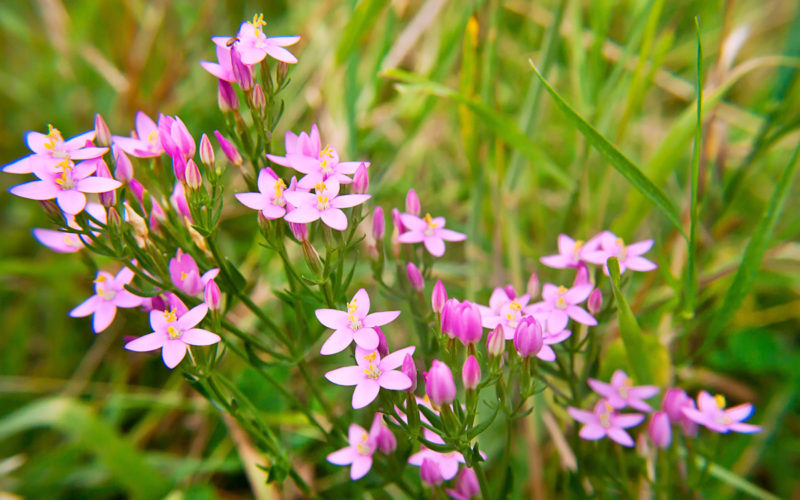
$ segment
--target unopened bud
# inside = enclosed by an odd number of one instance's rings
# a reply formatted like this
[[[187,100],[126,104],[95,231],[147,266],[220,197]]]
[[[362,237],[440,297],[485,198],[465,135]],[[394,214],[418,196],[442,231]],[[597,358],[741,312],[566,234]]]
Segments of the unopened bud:
[[[408,191],[405,201],[406,213],[416,216],[420,215],[421,208],[420,201],[417,194],[413,188]]]
[[[227,158],[234,166],[239,167],[242,165],[243,161],[241,154],[238,151],[233,144],[229,141],[217,131],[215,130],[215,135],[218,141],[223,152]]]
[[[462,380],[465,390],[472,390],[476,389],[481,379],[481,369],[474,355],[470,355],[465,362],[462,369]]]
[[[187,161],[185,175],[185,180],[186,184],[189,189],[195,190],[201,187],[203,182],[201,174],[198,166],[192,158]]]
[[[308,240],[301,241],[303,253],[305,260],[309,267],[315,275],[319,275],[323,268],[321,260],[319,255],[317,251],[311,244]]]
[[[506,342],[504,328],[500,323],[488,336],[486,345],[487,351],[490,357],[501,357],[505,349],[505,340]]]
[[[386,339],[385,335],[382,330],[378,327],[373,327],[378,336],[379,341],[377,348],[378,354],[383,358],[388,355],[388,343]]]
[[[537,274],[534,271],[529,278],[526,288],[526,292],[530,295],[531,299],[535,298],[539,295],[540,286]]]
[[[182,183],[186,182],[185,176],[187,163],[185,158],[182,154],[178,153],[172,156],[173,167],[173,171],[177,180]]]
[[[251,67],[245,64],[241,61],[241,57],[235,45],[230,52],[231,58],[231,64],[234,76],[239,86],[246,92],[250,91],[253,87],[253,76]]]
[[[433,311],[437,314],[441,314],[441,313],[448,298],[446,290],[441,280],[437,280],[436,284],[434,285],[431,298],[431,302]]]
[[[149,232],[148,226],[145,220],[131,208],[127,201],[124,203],[126,219],[130,222],[133,227],[138,245],[143,248],[145,246]]]
[[[667,415],[664,411],[657,411],[653,413],[647,428],[648,435],[653,443],[658,447],[664,449],[670,446],[671,440],[671,428],[670,421]]]
[[[258,83],[256,83],[253,88],[251,97],[253,106],[263,120],[265,115],[266,107],[266,98],[262,86]]]
[[[302,223],[298,223],[288,222],[289,226],[292,233],[295,238],[300,242],[308,240],[309,233],[308,229],[307,224]]]
[[[144,204],[144,195],[146,191],[144,187],[139,181],[135,179],[131,179],[129,182],[129,186],[132,192],[140,204]]]
[[[113,179],[113,178],[106,163],[102,158],[95,159],[97,166],[95,172],[95,176],[104,178]],[[116,204],[116,190],[111,190],[105,192],[99,193],[100,202],[106,207],[110,207]]]
[[[402,222],[399,210],[395,208],[396,209],[392,209],[392,218],[395,229],[398,231],[398,235],[404,233],[406,229]]]
[[[407,392],[412,393],[416,390],[417,384],[417,370],[411,354],[406,354],[401,367],[401,371],[411,380],[412,384],[407,390]]]
[[[204,133],[201,138],[199,151],[200,155],[201,162],[208,171],[212,171],[214,167],[215,161],[215,155],[213,147],[208,136]]]
[[[538,321],[531,316],[521,319],[515,331],[513,342],[516,349],[519,355],[524,358],[535,356],[540,352],[543,346],[543,333],[541,325]]]
[[[44,210],[48,216],[50,218],[59,222],[59,223],[63,223],[63,217],[61,209],[57,205],[54,200],[39,200],[40,205]]]
[[[410,261],[407,265],[407,273],[408,279],[413,289],[417,291],[420,291],[424,289],[424,281],[422,276],[419,270],[415,264]]]
[[[576,271],[576,275],[572,286],[574,287],[583,285],[590,284],[589,271],[588,266],[582,260],[578,264]]]
[[[192,240],[198,248],[207,253],[209,252],[205,239],[192,225],[187,223],[186,226],[188,232]],[[184,218],[184,222],[188,222],[188,218]]]
[[[123,150],[117,147],[113,147],[112,149],[115,165],[115,170],[114,175],[115,179],[124,184],[130,183],[133,179],[134,172],[133,171],[133,166],[129,157],[125,154]]]
[[[603,298],[602,293],[599,288],[596,288],[591,294],[588,299],[587,303],[587,307],[591,315],[596,315],[602,308],[603,302]]]
[[[221,300],[221,294],[220,290],[218,286],[214,280],[209,280],[206,284],[204,290],[204,299],[206,304],[210,310],[214,311],[219,309]]]
[[[357,194],[363,194],[367,192],[369,185],[369,177],[366,165],[363,161],[356,170],[354,174],[353,181],[353,192]]]
[[[111,146],[111,134],[109,129],[106,123],[99,113],[95,115],[94,125],[95,129],[95,138],[94,142],[97,146],[102,147],[107,147]]]
[[[380,241],[384,238],[385,232],[385,219],[383,209],[379,206],[374,209],[372,221],[372,235],[375,241]]]
[[[112,207],[108,208],[106,219],[107,224],[109,227],[118,228],[121,226],[122,222],[120,215],[116,208],[112,206]]]
[[[279,90],[283,85],[287,78],[289,69],[289,64],[281,61],[277,64],[276,73],[276,80]]]
[[[424,458],[421,467],[420,472],[421,480],[429,486],[440,486],[443,482],[443,477],[440,470],[438,462],[430,458]]]
[[[219,107],[223,113],[226,113],[234,110],[238,110],[239,106],[239,101],[235,90],[229,82],[220,79],[218,86],[218,103]]]
[[[381,426],[376,439],[378,448],[382,453],[387,455],[392,453],[396,450],[397,446],[397,441],[393,433],[385,426]]]

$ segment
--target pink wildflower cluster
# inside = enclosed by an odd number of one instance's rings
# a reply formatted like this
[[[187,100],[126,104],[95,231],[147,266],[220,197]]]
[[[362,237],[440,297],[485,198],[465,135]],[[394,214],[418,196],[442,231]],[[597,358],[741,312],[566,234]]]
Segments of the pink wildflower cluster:
[[[619,261],[620,273],[624,273],[627,268],[636,271],[650,271],[656,269],[656,264],[641,256],[653,246],[652,239],[626,245],[623,239],[608,231],[603,231],[586,241],[573,239],[567,235],[561,234],[558,238],[558,254],[540,258],[541,263],[549,267],[559,269],[579,267],[582,263],[599,265],[603,266],[604,272],[608,276],[607,260],[612,257],[616,257]]]

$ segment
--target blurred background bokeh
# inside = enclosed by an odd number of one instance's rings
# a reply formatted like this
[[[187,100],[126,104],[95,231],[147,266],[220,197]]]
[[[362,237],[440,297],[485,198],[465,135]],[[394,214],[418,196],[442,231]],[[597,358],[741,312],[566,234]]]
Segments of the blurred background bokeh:
[[[652,255],[660,271],[633,277],[631,301],[643,327],[671,347],[678,377],[684,387],[726,393],[732,402],[754,401],[763,434],[725,437],[716,463],[783,498],[800,496],[800,402],[800,213],[795,184],[772,236],[755,282],[725,330],[699,358],[685,356],[700,345],[740,263],[745,248],[800,137],[800,93],[795,74],[800,55],[800,8],[795,0],[482,0],[307,1],[133,0],[32,0],[0,2],[0,165],[27,154],[22,134],[54,124],[67,138],[92,127],[94,113],[101,113],[115,134],[128,134],[136,111],[180,115],[196,138],[222,126],[215,81],[197,62],[215,58],[211,35],[233,35],[241,21],[263,11],[268,35],[301,34],[278,134],[319,123],[324,138],[349,158],[370,159],[374,201],[387,209],[401,206],[407,188],[415,187],[426,211],[447,216],[448,224],[469,234],[469,244],[454,248],[437,268],[440,277],[467,298],[486,302],[492,286],[509,283],[522,287],[533,270],[545,281],[568,278],[538,265],[538,257],[552,253],[560,231],[584,238],[609,227],[628,239],[656,238]],[[217,412],[153,356],[133,356],[121,349],[123,336],[146,331],[143,315],[126,310],[108,331],[94,337],[87,319],[73,320],[66,313],[91,293],[90,267],[78,257],[53,253],[35,242],[29,229],[49,225],[37,202],[0,195],[0,489],[28,498],[114,498],[138,492],[136,482],[166,481],[186,498],[248,498],[252,486],[266,496],[279,494],[263,486],[252,452],[227,427]],[[694,318],[680,315],[687,248],[672,226],[591,148],[540,87],[527,60],[532,59],[573,107],[640,167],[673,200],[687,224],[696,73],[696,14],[700,19],[707,96],[733,83],[705,114],[700,193],[699,295]],[[262,403],[265,415],[292,428],[300,419],[242,371],[238,382]],[[534,483],[548,472],[531,474],[526,460],[517,461],[515,497],[556,488]],[[255,220],[233,209],[223,227],[233,237],[251,233]],[[238,241],[227,248],[236,261],[251,259],[251,268],[267,273],[251,255],[252,241]],[[536,464],[552,471],[560,467],[557,452],[545,445]],[[546,442],[548,433],[534,414],[525,441]],[[319,476],[326,452],[309,450],[308,476]],[[743,496],[727,482],[716,480],[709,497]],[[140,462],[157,471],[161,478],[124,478]],[[527,135],[532,146],[524,152],[510,143],[509,129]],[[414,73],[426,83],[402,86],[392,68]],[[285,437],[293,446],[312,447],[315,442],[300,430]],[[50,398],[56,395],[89,404],[87,413]],[[63,412],[61,423],[36,423],[42,412]],[[468,99],[493,112],[488,118],[458,99]],[[20,179],[4,173],[0,178],[3,193]],[[14,412],[38,401],[49,403],[24,416]]]

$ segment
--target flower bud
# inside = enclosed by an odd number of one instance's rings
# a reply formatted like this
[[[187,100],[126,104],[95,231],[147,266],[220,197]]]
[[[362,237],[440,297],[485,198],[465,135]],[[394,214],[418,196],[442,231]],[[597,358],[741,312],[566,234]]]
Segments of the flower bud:
[[[124,205],[126,218],[131,224],[133,226],[137,242],[140,247],[144,247],[148,236],[149,230],[147,224],[144,219],[135,212],[126,201]]]
[[[171,135],[179,153],[185,158],[190,158],[194,156],[196,152],[196,145],[194,140],[186,126],[179,117],[176,116],[171,126]]]
[[[576,275],[572,286],[574,287],[583,285],[590,284],[589,274],[589,270],[587,265],[582,260],[578,264],[576,271]]]
[[[237,167],[241,167],[243,160],[240,154],[233,144],[229,141],[217,131],[215,130],[215,135],[222,150],[225,155],[231,164]]]
[[[396,450],[397,446],[397,441],[393,433],[385,426],[381,426],[376,439],[378,448],[382,453],[387,455],[392,453]]]
[[[403,234],[406,230],[406,229],[401,220],[400,214],[399,210],[395,208],[396,209],[392,209],[392,218],[394,226],[397,230],[399,234]]]
[[[475,344],[481,339],[483,331],[480,310],[476,305],[468,301],[464,301],[459,306],[457,314],[457,327],[456,336],[466,345]]]
[[[457,299],[451,298],[446,301],[441,314],[441,329],[443,334],[452,339],[455,338],[458,326],[458,307],[460,303]]]
[[[372,222],[372,235],[375,241],[382,241],[385,235],[385,221],[383,209],[379,206],[374,209],[373,213]]]
[[[264,118],[266,109],[266,98],[262,86],[258,83],[256,83],[253,88],[253,91],[251,96],[252,104],[254,108],[262,119]]]
[[[221,294],[220,290],[218,286],[214,280],[209,280],[206,284],[204,290],[204,299],[206,304],[210,310],[214,311],[219,309],[221,300]]]
[[[129,186],[132,192],[141,205],[144,203],[144,195],[146,190],[142,184],[136,179],[131,179],[129,182]]]
[[[294,237],[300,242],[308,240],[309,234],[307,224],[301,223],[297,223],[289,222],[289,227]]]
[[[511,285],[506,285],[503,289],[509,299],[513,300],[517,297],[516,292],[513,286]]]
[[[277,65],[276,72],[276,79],[277,87],[280,89],[286,80],[288,74],[289,68],[289,64],[280,60]]]
[[[476,474],[472,468],[462,467],[460,472],[455,480],[455,486],[453,490],[447,490],[447,492],[452,498],[465,499],[469,499],[479,495],[480,491],[480,486]]]
[[[113,228],[117,228],[121,227],[122,221],[118,211],[112,206],[108,208],[106,218],[106,222],[108,227]]]
[[[245,64],[241,61],[241,57],[235,45],[233,46],[230,54],[231,56],[231,65],[235,79],[239,86],[246,92],[250,91],[253,87],[253,76],[251,67]]]
[[[683,417],[683,409],[689,402],[691,398],[687,395],[685,391],[679,388],[669,388],[665,394],[662,403],[662,407],[672,422],[679,422]]]
[[[353,192],[357,194],[363,194],[367,192],[369,185],[369,177],[366,164],[363,161],[356,170],[353,177]]]
[[[192,216],[186,196],[185,190],[182,184],[176,183],[169,201],[174,208],[182,218],[187,218],[192,220]]]
[[[400,234],[396,226],[392,232],[390,243],[390,248],[392,256],[396,259],[400,258],[401,250],[401,245],[398,239]]]
[[[505,349],[505,335],[503,326],[500,323],[488,336],[486,345],[487,351],[490,357],[497,357],[502,356]]]
[[[239,106],[238,97],[234,88],[229,82],[220,79],[218,86],[218,106],[224,114],[233,110],[238,110]]]
[[[96,166],[95,175],[98,177],[113,179],[113,178],[106,163],[101,157],[96,160]],[[113,190],[99,193],[100,202],[106,207],[110,207],[116,204],[116,190]]]
[[[443,479],[437,462],[430,458],[424,458],[420,471],[421,478],[423,482],[430,486],[437,486],[442,484]]]
[[[163,114],[159,116],[157,124],[158,130],[158,137],[166,154],[174,158],[177,156],[183,156],[178,146],[175,142],[172,136],[172,127],[175,121],[173,117]]]
[[[201,162],[207,170],[211,170],[214,168],[215,160],[215,155],[213,147],[207,134],[203,133],[201,137],[199,152]]]
[[[98,112],[95,116],[94,124],[95,130],[95,144],[100,147],[107,147],[111,146],[112,140],[110,131],[106,123],[102,117]]]
[[[318,275],[322,272],[323,266],[320,257],[316,249],[312,246],[310,242],[306,239],[301,242],[304,257],[307,264],[314,274]]]
[[[587,307],[590,314],[595,315],[601,310],[603,302],[603,298],[601,290],[597,287],[590,295],[587,302]]]
[[[424,288],[424,281],[422,276],[419,270],[415,264],[410,261],[407,265],[407,276],[410,283],[413,289],[417,291],[422,291]]]
[[[192,226],[187,223],[186,226],[187,231],[195,245],[204,252],[208,254],[209,250],[205,239],[206,238]]]
[[[541,326],[539,322],[531,316],[521,319],[515,331],[513,343],[520,356],[525,358],[533,356],[539,353],[543,346],[543,334]]]
[[[173,171],[177,180],[182,183],[186,182],[185,175],[186,177],[186,172],[187,162],[185,158],[182,154],[178,153],[172,156]]]
[[[199,168],[193,159],[190,158],[187,162],[186,167],[185,176],[185,180],[186,184],[189,189],[195,190],[201,187],[203,182]]]
[[[133,179],[133,167],[130,159],[124,152],[123,150],[117,147],[113,147],[112,149],[115,165],[115,170],[114,174],[115,179],[124,184],[130,183]]]
[[[408,191],[405,201],[406,213],[416,216],[420,215],[421,209],[420,201],[417,194],[413,188]]]
[[[433,311],[437,314],[441,314],[445,304],[448,299],[446,289],[441,280],[437,280],[432,292],[431,301]]]
[[[481,379],[481,370],[476,358],[472,355],[470,355],[465,362],[462,369],[462,382],[466,390],[475,390]]]
[[[417,384],[417,372],[415,364],[411,355],[410,354],[406,354],[401,367],[401,372],[407,376],[411,379],[412,383],[411,387],[407,389],[407,392],[412,393],[416,390]]]
[[[534,271],[529,278],[526,288],[526,292],[530,295],[532,300],[538,296],[540,288],[538,277]]]
[[[653,413],[647,428],[648,435],[652,442],[658,447],[663,449],[669,447],[671,440],[671,430],[670,421],[667,415],[664,411],[657,411]]]
[[[446,364],[438,360],[434,360],[429,371],[425,375],[425,385],[426,393],[434,406],[439,407],[452,403],[456,395],[456,389],[451,370]]]
[[[374,331],[378,334],[379,342],[377,348],[378,354],[383,358],[388,355],[388,344],[385,335],[381,329],[377,327],[373,327]]]

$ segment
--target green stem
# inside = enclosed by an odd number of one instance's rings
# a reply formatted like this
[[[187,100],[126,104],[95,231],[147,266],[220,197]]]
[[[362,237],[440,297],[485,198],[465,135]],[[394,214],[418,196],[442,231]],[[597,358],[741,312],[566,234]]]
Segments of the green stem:
[[[476,473],[480,487],[481,495],[484,500],[489,500],[490,496],[489,489],[486,477],[480,462],[476,460],[473,463],[473,467]]]

